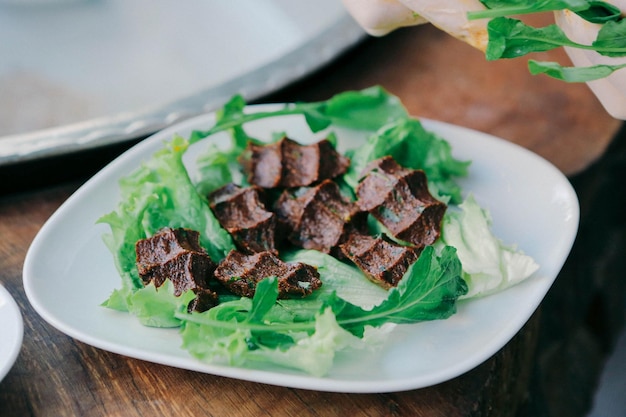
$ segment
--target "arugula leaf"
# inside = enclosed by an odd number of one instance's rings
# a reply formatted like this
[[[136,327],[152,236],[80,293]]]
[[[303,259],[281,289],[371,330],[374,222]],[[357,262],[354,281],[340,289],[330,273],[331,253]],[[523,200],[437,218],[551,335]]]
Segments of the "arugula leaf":
[[[489,41],[486,51],[486,59],[493,60],[504,58],[513,58],[525,55],[532,52],[541,52],[564,46],[588,50],[594,50],[601,54],[609,56],[621,56],[626,54],[626,42],[624,41],[626,32],[626,21],[620,22],[609,22],[603,26],[596,41],[591,45],[584,45],[570,41],[563,31],[557,25],[552,24],[543,28],[532,28],[519,20],[501,17],[491,20],[487,26],[489,37]]]
[[[626,64],[616,65],[596,65],[588,67],[564,67],[557,63],[551,62],[542,62],[533,60],[529,60],[528,65],[530,73],[534,75],[541,74],[545,74],[553,78],[568,82],[587,82],[607,77],[615,71],[620,69],[626,67]]]
[[[626,55],[626,20],[622,20],[618,22],[606,22],[600,29],[597,38],[592,44],[593,49],[602,55],[612,57],[620,57]]]
[[[377,327],[387,323],[405,324],[428,320],[444,319],[455,313],[457,298],[467,293],[467,285],[461,277],[461,264],[453,247],[443,248],[440,259],[436,254],[432,246],[427,246],[416,262],[411,265],[397,287],[390,289],[387,299],[377,306],[370,310],[365,310],[338,297],[330,297],[326,302],[335,312],[339,324],[357,336],[362,336],[366,326],[372,326]]]
[[[593,23],[602,23],[613,20],[618,21],[621,17],[621,13],[618,7],[603,1],[575,0],[480,0],[487,8],[487,10],[473,11],[467,13],[468,19],[473,19],[492,18],[561,10],[567,9],[573,11],[583,18]]]
[[[509,18],[502,17],[491,20],[488,24],[487,28],[489,36],[489,42],[485,53],[487,60],[496,60],[502,58],[513,58],[525,55],[532,52],[542,52],[566,45],[570,46],[577,45],[571,42],[559,27],[553,24],[543,28],[534,28],[525,24],[519,20]]]
[[[262,323],[265,316],[275,304],[279,295],[277,278],[273,276],[272,277],[268,277],[263,280],[257,285],[251,308],[249,314],[248,321],[255,323]]]
[[[406,110],[400,101],[396,96],[389,93],[380,86],[375,86],[359,91],[349,91],[335,95],[327,101],[323,110],[323,114],[332,124],[349,128],[373,131],[378,129],[378,128],[399,118],[403,118],[408,116]]]
[[[454,177],[466,176],[469,162],[456,160],[452,155],[451,148],[448,142],[432,132],[426,131],[420,121],[412,118],[402,118],[381,128],[378,132],[368,138],[367,143],[352,152],[351,157],[351,164],[344,178],[345,182],[354,189],[356,189],[362,173],[368,163],[384,156],[390,155],[402,166],[412,169],[423,169],[428,177],[429,186],[433,186],[440,194],[450,196],[453,203],[461,200],[460,187],[454,182]]]
[[[589,8],[585,10],[575,11],[580,17],[592,23],[601,24],[611,21],[621,21],[621,10],[617,7],[609,3],[602,1],[589,1]]]
[[[190,139],[192,143],[221,131],[238,128],[249,122],[269,117],[298,114],[304,116],[309,126],[313,132],[318,132],[326,128],[331,124],[365,130],[373,130],[385,123],[406,116],[406,111],[397,97],[390,94],[378,85],[359,91],[350,91],[338,94],[326,101],[307,103],[298,103],[288,104],[275,111],[244,113],[245,102],[241,96],[237,96],[229,102],[221,117],[211,129],[204,131],[194,131]]]

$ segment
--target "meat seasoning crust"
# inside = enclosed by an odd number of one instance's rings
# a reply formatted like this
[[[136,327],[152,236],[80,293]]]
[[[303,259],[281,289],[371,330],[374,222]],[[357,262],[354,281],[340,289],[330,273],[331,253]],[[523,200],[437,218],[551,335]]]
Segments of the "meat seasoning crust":
[[[215,271],[215,278],[230,291],[235,294],[246,297],[253,297],[258,282],[267,277],[275,276],[278,280],[279,299],[289,296],[297,296],[304,297],[310,294],[322,285],[317,268],[301,263],[285,263],[271,252],[263,252],[252,255],[247,255],[237,251],[231,251],[225,259],[221,261]]]
[[[280,141],[265,145],[260,145],[249,143],[240,160],[249,183],[265,188],[287,188],[308,186],[323,180],[334,178],[344,173],[350,164],[350,160],[337,152],[329,141],[325,139],[311,145],[302,145],[284,136]]]
[[[239,250],[249,254],[266,251],[276,252],[275,241],[276,215],[267,210],[261,199],[262,190],[258,187],[249,187],[243,188],[235,184],[231,183],[215,191],[209,196],[210,206],[214,214],[220,223],[231,235],[235,244]]]
[[[416,261],[421,250],[413,247],[402,246],[390,240],[386,236],[374,237],[357,233],[352,233],[346,242],[340,245],[341,252],[356,265],[369,279],[387,289],[396,286],[411,264]]]
[[[385,226],[390,232],[396,238],[420,247],[433,244],[439,237],[443,217],[447,208],[446,204],[434,198],[429,192],[425,173],[421,170],[412,170],[403,168],[389,156],[375,160],[364,169],[364,176],[356,190],[358,206],[363,210],[367,211]]]
[[[144,285],[151,283],[157,288],[163,285],[166,279],[170,280],[174,287],[174,295],[179,296],[188,290],[193,290],[197,297],[189,303],[188,311],[204,311],[218,304],[218,295],[209,288],[209,283],[216,266],[199,243],[199,232],[183,228],[164,228],[151,237],[137,241],[135,247],[137,268]]]
[[[326,180],[314,187],[305,187],[294,190],[284,190],[274,206],[280,223],[284,225],[288,232],[288,240],[294,245],[308,249],[314,249],[325,253],[329,252],[346,238],[350,231],[356,228],[361,228],[365,221],[365,213],[360,212],[357,206],[343,197],[336,183],[330,180]]]

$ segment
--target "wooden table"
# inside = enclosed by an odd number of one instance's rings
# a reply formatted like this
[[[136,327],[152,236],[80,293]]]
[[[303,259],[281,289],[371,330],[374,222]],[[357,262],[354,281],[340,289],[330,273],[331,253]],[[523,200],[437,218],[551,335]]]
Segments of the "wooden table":
[[[235,380],[158,365],[106,352],[69,338],[46,323],[30,306],[22,286],[22,265],[27,248],[43,223],[87,178],[122,149],[117,148],[0,170],[1,182],[12,186],[0,199],[0,280],[15,298],[24,316],[25,331],[22,351],[11,371],[0,384],[0,416],[299,416],[480,416],[583,415],[589,403],[599,366],[620,323],[611,310],[593,297],[579,298],[578,289],[571,286],[571,279],[598,267],[603,251],[593,251],[585,236],[598,237],[597,222],[584,223],[597,212],[596,196],[606,183],[604,165],[623,167],[625,163],[605,158],[624,154],[620,131],[622,123],[609,117],[585,85],[569,85],[546,78],[527,75],[525,60],[488,63],[480,53],[429,26],[400,30],[384,38],[367,40],[328,67],[298,83],[260,101],[322,100],[337,92],[380,84],[401,98],[412,114],[454,123],[491,133],[526,147],[549,159],[570,176],[580,194],[583,213],[579,242],[549,296],[519,334],[498,353],[473,370],[453,380],[429,388],[399,393],[358,395],[291,389]],[[576,352],[589,353],[590,340],[579,338],[581,331],[594,334],[590,342],[601,340],[604,347],[592,351],[596,367],[576,380],[577,385],[560,377],[573,374],[572,367],[555,358],[577,358]],[[602,265],[602,273],[624,260],[615,255]],[[607,196],[608,215],[603,223],[619,216]],[[624,227],[611,240],[623,251]],[[557,51],[536,58],[566,60],[563,52]],[[607,146],[615,146],[615,152],[606,152]],[[560,331],[551,331],[555,321]],[[606,316],[614,317],[608,326]]]

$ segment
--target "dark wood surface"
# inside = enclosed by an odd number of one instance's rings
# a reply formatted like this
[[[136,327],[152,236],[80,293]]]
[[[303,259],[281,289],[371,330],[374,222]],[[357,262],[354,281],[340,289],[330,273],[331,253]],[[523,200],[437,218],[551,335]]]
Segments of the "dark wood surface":
[[[613,256],[607,261],[595,240],[611,219],[616,220],[623,205],[623,192],[611,200],[606,175],[623,179],[624,154],[620,130],[622,123],[609,117],[585,85],[569,85],[543,77],[530,77],[523,60],[488,63],[478,52],[429,26],[401,30],[381,39],[368,39],[326,68],[300,82],[261,101],[318,100],[341,91],[380,84],[401,98],[412,114],[450,122],[491,133],[531,149],[551,161],[572,178],[581,198],[583,222],[574,252],[545,301],[516,337],[492,358],[466,374],[436,386],[407,392],[362,395],[320,392],[279,387],[230,379],[158,365],[113,354],[74,340],[47,324],[30,306],[22,286],[22,268],[25,254],[34,236],[52,213],[93,173],[114,155],[104,150],[96,155],[72,157],[73,169],[66,168],[68,158],[44,162],[41,166],[0,170],[1,183],[11,182],[11,190],[0,197],[0,281],[16,299],[23,313],[25,330],[22,350],[13,368],[0,384],[0,416],[343,416],[583,416],[592,394],[600,364],[621,321],[612,310],[600,306],[596,297],[607,284],[612,266],[623,262],[617,254],[624,248],[624,220],[611,239]],[[600,347],[592,349],[594,369],[582,374],[564,362],[564,358],[579,359],[592,345]],[[583,272],[597,276],[591,286],[579,285]],[[555,51],[537,58],[566,60],[561,51]],[[577,404],[573,413],[558,414],[566,404]],[[609,211],[601,225],[596,219],[602,210]],[[560,389],[553,395],[549,388],[558,380]],[[579,383],[562,381],[573,373]],[[32,181],[43,174],[46,180]],[[583,288],[589,293],[580,299]],[[581,397],[579,404],[570,400]],[[610,145],[616,152],[606,152]]]

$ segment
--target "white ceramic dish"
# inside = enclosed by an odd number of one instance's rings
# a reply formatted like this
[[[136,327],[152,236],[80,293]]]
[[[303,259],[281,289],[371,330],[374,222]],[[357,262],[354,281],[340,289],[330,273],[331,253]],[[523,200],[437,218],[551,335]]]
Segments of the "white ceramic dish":
[[[115,208],[118,200],[118,179],[130,172],[175,133],[187,136],[192,129],[206,129],[212,125],[213,115],[208,115],[192,119],[158,133],[125,153],[90,180],[65,202],[43,227],[29,248],[24,267],[24,285],[28,298],[38,313],[51,324],[66,334],[91,345],[124,355],[167,365],[235,378],[297,388],[354,393],[400,391],[429,386],[455,377],[482,363],[507,343],[530,317],[552,284],[568,254],[577,232],[579,209],[577,198],[569,182],[557,169],[540,157],[522,148],[486,134],[439,122],[423,120],[425,127],[438,133],[451,142],[456,158],[473,160],[469,177],[461,181],[465,191],[474,193],[478,202],[492,212],[495,233],[506,243],[515,243],[541,265],[537,273],[521,284],[492,296],[460,303],[457,314],[446,320],[397,327],[382,351],[375,355],[358,352],[349,356],[339,355],[329,375],[319,378],[278,368],[250,369],[208,364],[197,361],[180,348],[181,341],[177,331],[143,327],[130,315],[106,309],[99,306],[120,283],[112,258],[100,237],[109,230],[106,225],[95,225],[96,219]],[[301,141],[313,139],[301,118],[291,116],[263,120],[247,126],[247,131],[257,137],[264,137],[274,130],[285,131],[292,137]],[[341,144],[353,147],[365,138],[362,132],[337,129]],[[197,152],[201,142],[188,150],[189,162]]]
[[[3,379],[12,367],[19,353],[22,344],[23,334],[23,323],[21,314],[19,308],[9,292],[0,284],[0,381]]]

